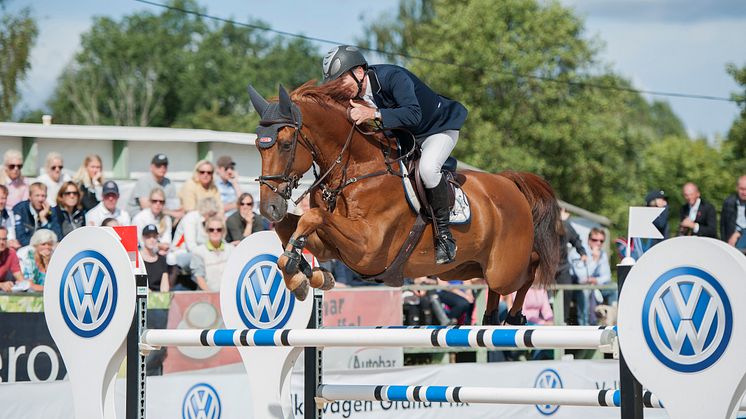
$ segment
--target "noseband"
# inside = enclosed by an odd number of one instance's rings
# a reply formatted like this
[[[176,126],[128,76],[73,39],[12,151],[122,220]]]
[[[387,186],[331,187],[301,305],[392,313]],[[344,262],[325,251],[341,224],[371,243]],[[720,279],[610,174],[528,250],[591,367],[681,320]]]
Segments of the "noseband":
[[[279,132],[282,128],[289,127],[293,128],[294,130],[290,151],[290,155],[283,173],[278,175],[264,175],[260,176],[256,179],[260,184],[266,186],[275,193],[279,195],[285,200],[289,200],[294,189],[298,187],[300,178],[297,174],[291,174],[292,166],[294,161],[298,143],[300,138],[301,143],[307,148],[315,160],[318,153],[313,145],[301,130],[302,126],[302,116],[300,111],[294,103],[291,108],[292,114],[292,118],[288,118],[281,114],[273,119],[262,119],[257,130],[258,137],[257,144],[260,149],[265,149],[270,148],[275,145]],[[286,187],[281,190],[277,185],[285,183]]]

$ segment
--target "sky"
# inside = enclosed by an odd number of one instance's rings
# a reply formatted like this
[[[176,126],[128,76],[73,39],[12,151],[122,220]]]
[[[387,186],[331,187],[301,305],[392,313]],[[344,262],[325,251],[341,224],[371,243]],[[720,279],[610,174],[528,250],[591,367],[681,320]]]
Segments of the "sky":
[[[610,69],[632,81],[636,89],[727,97],[739,87],[725,71],[726,64],[746,65],[746,3],[742,0],[561,0],[562,4],[572,8],[585,19],[586,37],[598,40],[602,46],[600,58]],[[107,16],[117,19],[136,11],[160,12],[160,8],[130,0],[7,0],[6,7],[12,11],[29,6],[38,20],[40,34],[32,53],[32,69],[21,86],[22,101],[17,111],[43,108],[54,89],[57,77],[79,47],[79,36],[90,28],[93,16]],[[272,28],[351,44],[363,33],[361,20],[370,21],[383,13],[396,11],[399,0],[379,0],[372,2],[336,0],[293,1],[286,0],[199,0],[211,15],[242,21],[258,19],[268,23]],[[724,136],[739,112],[735,103],[697,99],[654,97],[669,102],[691,136],[705,136],[711,139]],[[329,50],[331,44],[318,44],[321,51]]]

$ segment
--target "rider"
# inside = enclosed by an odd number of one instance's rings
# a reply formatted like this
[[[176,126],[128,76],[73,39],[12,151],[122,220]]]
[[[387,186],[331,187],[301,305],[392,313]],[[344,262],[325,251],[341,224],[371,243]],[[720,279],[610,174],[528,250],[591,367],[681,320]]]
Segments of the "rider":
[[[459,131],[467,116],[467,109],[458,102],[437,94],[405,68],[394,65],[369,65],[357,47],[343,45],[331,49],[323,59],[323,83],[338,79],[348,88],[351,108],[350,116],[358,125],[375,119],[384,129],[405,129],[413,135],[421,150],[420,175],[434,213],[436,264],[446,264],[454,261],[457,247],[449,228],[449,216],[448,187],[440,169],[458,141]],[[363,99],[368,105],[359,104],[351,99]]]

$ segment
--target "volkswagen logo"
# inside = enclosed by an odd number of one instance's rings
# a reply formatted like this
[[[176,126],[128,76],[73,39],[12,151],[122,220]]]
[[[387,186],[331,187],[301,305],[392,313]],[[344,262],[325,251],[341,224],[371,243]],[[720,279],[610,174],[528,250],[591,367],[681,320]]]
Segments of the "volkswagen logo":
[[[76,254],[67,264],[62,274],[59,297],[62,316],[69,328],[76,334],[85,338],[95,337],[105,329],[113,317],[117,302],[117,284],[115,274],[108,260],[98,252],[91,250],[85,250]]]
[[[182,419],[219,419],[221,414],[221,402],[217,392],[213,387],[205,383],[198,383],[191,387],[186,394],[182,406]]]
[[[544,369],[537,377],[534,384],[534,388],[560,389],[563,388],[563,383],[557,371],[553,369]],[[534,405],[540,414],[545,415],[552,415],[559,409],[559,405],[538,405]]]
[[[240,317],[247,327],[259,329],[280,328],[286,324],[292,314],[295,298],[285,287],[282,274],[277,265],[277,257],[270,254],[261,254],[250,260],[241,271],[236,288],[236,303]]]
[[[665,272],[655,281],[646,295],[643,306],[642,325],[646,343],[657,359],[668,367],[678,372],[691,373],[702,371],[715,363],[724,352],[730,339],[733,325],[732,309],[727,295],[718,281],[710,274],[700,269],[692,267],[678,267]]]

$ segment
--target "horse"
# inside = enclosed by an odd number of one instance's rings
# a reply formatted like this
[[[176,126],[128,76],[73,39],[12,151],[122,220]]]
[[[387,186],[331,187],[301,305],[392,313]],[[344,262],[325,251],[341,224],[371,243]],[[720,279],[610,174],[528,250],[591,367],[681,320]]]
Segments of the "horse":
[[[269,102],[249,86],[250,100],[261,117],[256,143],[262,162],[260,181],[260,212],[273,222],[286,251],[277,262],[287,286],[299,300],[305,300],[309,287],[327,289],[334,287],[334,279],[328,271],[310,268],[300,255],[305,247],[319,260],[338,259],[362,276],[373,276],[390,266],[408,236],[417,216],[406,202],[401,175],[394,166],[402,152],[392,150],[390,137],[361,130],[348,117],[349,100],[339,86],[333,83],[317,86],[313,79],[290,93],[280,85],[278,101]],[[489,288],[485,322],[497,324],[499,296],[517,292],[508,318],[522,317],[521,310],[526,292],[534,283],[546,287],[553,282],[559,259],[559,205],[550,184],[537,175],[525,172],[506,171],[496,174],[461,169],[458,174],[464,177],[462,188],[470,202],[472,219],[469,224],[451,226],[458,245],[457,259],[448,265],[435,265],[433,240],[420,240],[403,266],[403,274],[410,278],[433,275],[445,280],[484,278]],[[316,180],[307,192],[310,196],[310,209],[300,216],[288,213],[288,201],[299,180],[315,164]],[[432,238],[432,224],[428,224],[424,234]]]

